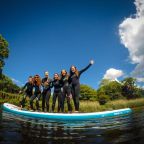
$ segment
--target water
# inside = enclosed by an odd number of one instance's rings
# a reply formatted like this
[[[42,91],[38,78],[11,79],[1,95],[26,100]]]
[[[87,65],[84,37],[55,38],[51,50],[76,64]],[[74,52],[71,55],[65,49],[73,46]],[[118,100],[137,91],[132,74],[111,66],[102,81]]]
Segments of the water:
[[[0,110],[0,144],[27,144],[31,143],[36,144],[42,143],[43,144],[47,143],[52,144],[62,143],[65,144],[81,144],[85,143],[100,144],[142,144],[144,141],[144,112],[143,108],[139,108],[141,109],[137,109],[131,114],[119,117],[111,118],[106,118],[95,120],[78,122],[80,121],[74,122],[52,121],[36,119],[26,118],[21,116],[17,116]]]

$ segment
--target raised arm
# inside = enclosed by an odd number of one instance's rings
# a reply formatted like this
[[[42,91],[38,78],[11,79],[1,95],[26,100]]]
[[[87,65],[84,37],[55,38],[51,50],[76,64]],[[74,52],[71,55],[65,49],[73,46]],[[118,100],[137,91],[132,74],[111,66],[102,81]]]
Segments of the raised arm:
[[[79,75],[80,75],[87,70],[90,66],[94,64],[94,62],[95,61],[91,60],[88,66],[87,66],[83,69],[79,71]]]

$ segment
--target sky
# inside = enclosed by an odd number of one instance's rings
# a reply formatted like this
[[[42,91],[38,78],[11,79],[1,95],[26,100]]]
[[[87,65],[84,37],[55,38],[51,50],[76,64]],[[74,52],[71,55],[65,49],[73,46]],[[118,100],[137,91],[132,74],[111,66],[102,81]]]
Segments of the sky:
[[[66,69],[69,73],[70,66],[75,65],[79,71],[89,64],[89,62],[92,58],[95,62],[94,65],[81,75],[80,80],[81,84],[85,84],[97,89],[102,79],[107,78],[113,80],[121,80],[128,76],[136,77],[140,85],[144,86],[144,61],[143,63],[144,55],[144,41],[143,43],[144,35],[144,0],[0,0],[0,33],[9,43],[10,54],[2,71],[13,80],[17,84],[21,86],[24,85],[27,80],[28,76],[38,74],[42,77],[44,77],[44,72],[49,70],[50,77],[53,78],[53,73],[60,73],[61,69]]]

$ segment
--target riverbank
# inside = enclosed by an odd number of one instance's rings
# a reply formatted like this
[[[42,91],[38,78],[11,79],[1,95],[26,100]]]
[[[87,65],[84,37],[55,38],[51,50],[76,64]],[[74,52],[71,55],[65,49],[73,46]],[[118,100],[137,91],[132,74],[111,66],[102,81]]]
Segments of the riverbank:
[[[144,106],[144,98],[139,98],[137,99],[133,99],[129,100],[123,99],[125,100],[118,100],[110,101],[104,105],[100,105],[98,101],[80,101],[80,112],[96,112],[101,111],[112,110],[124,108],[134,108]],[[5,102],[11,103],[12,104],[19,105],[19,102],[22,97],[23,96],[12,94],[8,96],[8,94],[7,93],[3,93],[3,96],[2,93],[0,93],[0,104],[4,103]],[[67,113],[67,105],[65,101],[65,107]],[[50,101],[50,108],[52,104],[52,98]],[[72,105],[72,107],[74,107],[73,102],[74,101],[71,101]],[[29,104],[27,101],[26,106],[26,108]],[[41,105],[41,100],[40,102],[40,107]],[[57,107],[54,109],[57,110]]]
[[[125,100],[120,100],[110,101],[104,105],[100,105],[97,101],[81,101],[80,104],[80,111],[85,112],[95,112],[108,110],[112,110],[124,108],[134,108],[144,106],[144,98],[137,98],[139,99]]]

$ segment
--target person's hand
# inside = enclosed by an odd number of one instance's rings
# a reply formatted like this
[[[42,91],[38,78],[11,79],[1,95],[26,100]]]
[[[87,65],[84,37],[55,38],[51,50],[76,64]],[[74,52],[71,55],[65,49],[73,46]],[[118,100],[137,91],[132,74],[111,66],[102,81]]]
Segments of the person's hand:
[[[94,64],[94,60],[91,60],[90,63],[91,64],[93,65]]]
[[[23,92],[20,90],[19,93],[20,94]]]

